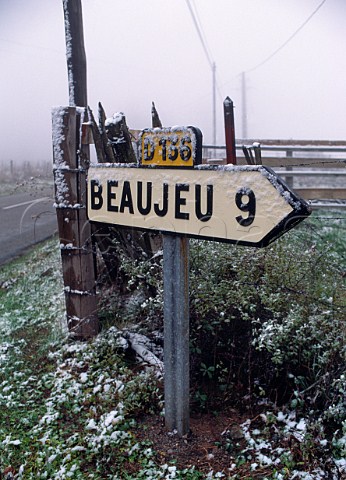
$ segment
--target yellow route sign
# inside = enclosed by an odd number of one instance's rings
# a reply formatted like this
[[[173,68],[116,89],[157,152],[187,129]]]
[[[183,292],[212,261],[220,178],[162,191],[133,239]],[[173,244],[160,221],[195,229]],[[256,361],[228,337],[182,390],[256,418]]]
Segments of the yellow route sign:
[[[192,167],[201,163],[202,153],[202,135],[199,129],[192,127],[172,127],[170,128],[156,128],[143,130],[139,138],[139,156],[141,165],[168,167]]]

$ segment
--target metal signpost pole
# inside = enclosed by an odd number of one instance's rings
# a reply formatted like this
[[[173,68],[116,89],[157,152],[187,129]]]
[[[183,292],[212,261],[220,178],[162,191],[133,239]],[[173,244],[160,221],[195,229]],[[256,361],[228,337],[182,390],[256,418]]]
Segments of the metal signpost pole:
[[[189,238],[163,234],[163,249],[164,301],[164,360],[165,370],[164,374],[165,422],[166,428],[170,431],[176,430],[179,436],[185,436],[189,431],[189,299]],[[152,106],[152,128],[162,129],[162,124],[153,101]],[[174,150],[170,148],[171,158],[175,157]]]
[[[189,290],[188,286],[189,268],[189,238],[170,235],[163,235],[164,286],[164,341],[165,395],[165,423],[168,430],[177,430],[178,436],[185,436],[189,431]]]

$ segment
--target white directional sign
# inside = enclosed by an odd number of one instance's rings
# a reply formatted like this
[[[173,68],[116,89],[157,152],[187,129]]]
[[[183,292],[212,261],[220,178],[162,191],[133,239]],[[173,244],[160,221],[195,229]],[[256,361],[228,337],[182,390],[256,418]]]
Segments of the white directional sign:
[[[261,247],[267,245],[309,215],[310,211],[305,201],[298,198],[271,169],[263,166],[199,166],[192,169],[147,168],[134,165],[127,166],[116,164],[105,166],[100,164],[89,168],[88,187],[88,215],[90,221],[195,237],[213,240]]]

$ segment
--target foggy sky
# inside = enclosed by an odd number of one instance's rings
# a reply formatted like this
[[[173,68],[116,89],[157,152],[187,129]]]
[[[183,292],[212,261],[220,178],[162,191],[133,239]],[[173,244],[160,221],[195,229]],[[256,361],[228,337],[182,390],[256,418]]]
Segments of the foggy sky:
[[[222,101],[228,95],[233,99],[235,106],[235,126],[237,139],[242,137],[242,114],[241,73],[246,71],[247,123],[248,138],[259,138],[343,140],[346,136],[346,31],[344,27],[346,4],[345,0],[328,0],[298,34],[281,51],[259,68],[252,70],[281,46],[320,4],[322,0],[194,0],[211,56],[217,67],[217,143],[224,144]],[[125,113],[129,127],[139,129],[151,126],[151,101],[155,102],[164,126],[193,125],[202,129],[205,144],[212,142],[212,74],[185,0],[82,0],[88,76],[88,99],[90,107],[96,114],[98,101],[102,102],[108,116],[120,111]],[[62,0],[0,0],[0,139],[0,162],[11,160],[51,160],[51,107],[68,104],[68,90]]]

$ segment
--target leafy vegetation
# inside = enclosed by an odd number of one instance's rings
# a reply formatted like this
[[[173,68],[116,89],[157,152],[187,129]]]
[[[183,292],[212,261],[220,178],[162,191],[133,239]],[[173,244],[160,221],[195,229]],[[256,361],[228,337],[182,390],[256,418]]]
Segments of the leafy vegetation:
[[[137,364],[126,339],[126,331],[130,330],[147,335],[155,346],[157,355],[162,355],[162,259],[159,253],[154,258],[132,262],[121,251],[121,280],[127,279],[126,285],[103,284],[101,299],[103,330],[93,341],[83,343],[70,341],[64,326],[64,302],[57,241],[51,241],[37,248],[31,255],[3,268],[0,275],[0,477],[24,479],[145,479],[261,478],[265,479],[336,478],[345,470],[346,440],[345,311],[345,249],[341,215],[319,214],[263,251],[199,241],[190,241],[191,381],[193,410],[218,413],[227,407],[238,408],[248,419],[238,426],[238,436],[228,427],[214,446],[227,455],[227,465],[217,471],[202,469],[195,465],[181,468],[174,462],[160,462],[150,438],[138,440],[136,423],[146,415],[161,416],[163,411],[162,383],[153,372]]]
[[[214,408],[218,399],[223,406],[227,398],[234,404],[236,391],[239,401],[247,398],[250,404],[262,397],[268,398],[280,405],[289,402],[295,407],[300,406],[309,411],[324,412],[339,405],[344,418],[343,395],[339,385],[344,383],[346,298],[345,294],[346,248],[343,239],[343,217],[338,212],[335,216],[318,214],[265,249],[254,249],[194,240],[190,240],[190,332],[192,375],[197,403]],[[162,330],[162,318],[163,288],[161,270],[162,259],[159,255],[154,259],[135,262],[124,257],[121,263],[124,277],[128,279],[125,295],[111,288],[109,296],[104,296],[102,308],[106,316],[110,310],[117,325],[128,324],[138,325],[144,332]],[[212,394],[208,402],[208,389]]]

